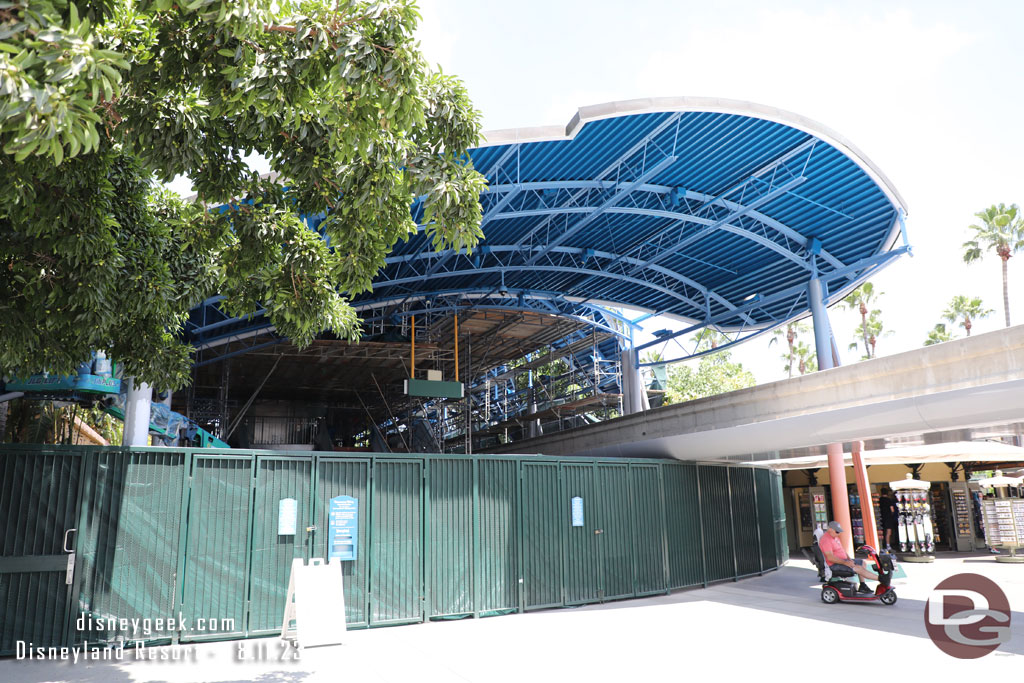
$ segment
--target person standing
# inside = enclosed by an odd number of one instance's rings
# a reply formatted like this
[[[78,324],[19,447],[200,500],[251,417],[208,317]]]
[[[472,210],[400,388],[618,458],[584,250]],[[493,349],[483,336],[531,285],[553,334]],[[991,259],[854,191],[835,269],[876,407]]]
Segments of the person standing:
[[[893,497],[891,489],[887,487],[882,487],[879,503],[882,529],[884,534],[885,548],[888,553],[892,551],[891,543],[894,538],[898,538],[898,527],[899,509],[895,498]]]

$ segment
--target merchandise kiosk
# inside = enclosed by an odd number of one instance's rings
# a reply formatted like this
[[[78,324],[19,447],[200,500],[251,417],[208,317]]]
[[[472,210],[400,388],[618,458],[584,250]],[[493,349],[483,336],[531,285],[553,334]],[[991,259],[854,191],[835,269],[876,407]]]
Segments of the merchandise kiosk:
[[[982,506],[986,542],[990,547],[1002,550],[1008,550],[1010,554],[997,556],[995,561],[1007,563],[1024,563],[1024,556],[1016,556],[1016,549],[1024,547],[1024,499],[1005,497],[1005,488],[1010,487],[1020,487],[1024,479],[1004,476],[1000,470],[996,470],[994,478],[982,479],[977,482],[982,488],[996,488],[998,498],[983,499]]]
[[[929,495],[931,482],[913,479],[909,472],[904,480],[890,482],[890,486],[896,498],[899,509],[898,529],[901,560],[907,562],[934,562],[934,536]]]

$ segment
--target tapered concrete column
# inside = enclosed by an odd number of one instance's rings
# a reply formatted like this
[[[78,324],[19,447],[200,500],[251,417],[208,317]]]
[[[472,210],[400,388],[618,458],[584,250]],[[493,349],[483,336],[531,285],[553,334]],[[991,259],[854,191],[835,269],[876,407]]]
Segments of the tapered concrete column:
[[[834,443],[827,446],[828,465],[831,489],[833,517],[843,528],[841,540],[849,555],[853,556],[853,542],[843,449],[842,444]],[[821,282],[816,275],[808,282],[808,297],[812,314],[817,358],[819,371],[834,368],[831,337],[831,328],[827,316]]]
[[[151,410],[152,392],[150,385],[141,382],[136,385],[133,379],[127,379],[127,388],[124,427],[122,445],[127,446],[143,446],[148,445],[148,436]]]

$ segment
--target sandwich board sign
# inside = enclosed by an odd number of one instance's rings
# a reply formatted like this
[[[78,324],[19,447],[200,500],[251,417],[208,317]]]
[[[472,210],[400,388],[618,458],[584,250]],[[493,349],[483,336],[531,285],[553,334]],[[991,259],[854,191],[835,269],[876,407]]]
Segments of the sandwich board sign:
[[[343,643],[347,626],[345,616],[344,586],[341,562],[337,560],[332,562],[319,558],[312,558],[307,566],[302,558],[294,558],[292,563],[284,611],[281,638],[293,640],[302,648]]]

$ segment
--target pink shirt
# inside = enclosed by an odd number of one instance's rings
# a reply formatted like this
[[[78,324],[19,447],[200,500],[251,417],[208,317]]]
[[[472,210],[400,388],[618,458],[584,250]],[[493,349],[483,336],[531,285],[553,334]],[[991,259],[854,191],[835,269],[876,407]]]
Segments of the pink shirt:
[[[828,554],[830,551],[836,560],[844,560],[849,559],[838,537],[832,537],[827,531],[821,537],[819,541],[819,546],[827,562],[828,560]]]

